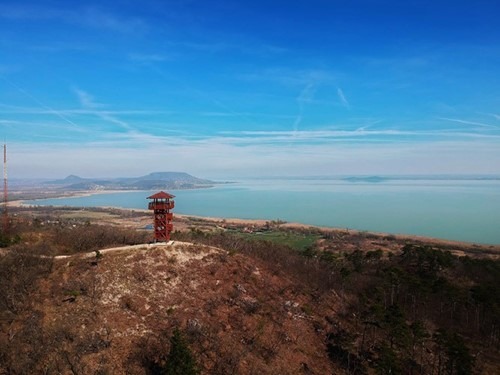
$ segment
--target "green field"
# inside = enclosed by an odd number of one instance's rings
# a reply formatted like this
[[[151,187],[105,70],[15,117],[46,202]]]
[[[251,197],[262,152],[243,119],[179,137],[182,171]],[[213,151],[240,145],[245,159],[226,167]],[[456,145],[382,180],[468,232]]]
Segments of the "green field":
[[[280,231],[272,231],[268,232],[246,233],[238,232],[234,233],[245,238],[245,239],[258,240],[263,240],[277,243],[288,246],[297,250],[302,251],[312,246],[322,236],[316,235],[295,233],[291,233]]]

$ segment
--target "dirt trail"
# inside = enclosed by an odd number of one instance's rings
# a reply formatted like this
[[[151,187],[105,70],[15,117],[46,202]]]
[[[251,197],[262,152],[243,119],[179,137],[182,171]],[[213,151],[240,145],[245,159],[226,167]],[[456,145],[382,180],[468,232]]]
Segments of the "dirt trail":
[[[123,246],[119,247],[107,248],[98,250],[100,254],[106,254],[110,253],[127,251],[132,250],[145,250],[156,249],[158,248],[163,249],[169,247],[176,250],[183,247],[190,246],[194,246],[196,245],[190,242],[174,241],[167,241],[169,242],[143,244]],[[54,259],[66,259],[78,256],[84,258],[88,258],[96,256],[96,251],[93,251],[85,253],[80,253],[69,255],[62,255],[54,256]],[[221,249],[214,247],[204,245],[203,247],[207,249],[218,251],[222,251]]]

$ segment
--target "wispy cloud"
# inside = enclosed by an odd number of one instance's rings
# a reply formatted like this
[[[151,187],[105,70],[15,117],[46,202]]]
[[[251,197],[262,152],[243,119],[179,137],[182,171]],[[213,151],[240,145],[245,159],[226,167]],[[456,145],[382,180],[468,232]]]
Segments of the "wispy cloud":
[[[11,72],[15,70],[14,67],[2,64],[0,64],[0,74],[6,74]]]
[[[138,53],[133,53],[129,55],[129,59],[135,62],[144,63],[157,63],[171,60],[172,58],[171,56],[169,57],[162,54],[158,54],[154,53],[150,54]]]
[[[338,77],[338,74],[327,70],[319,69],[291,69],[287,67],[275,67],[247,73],[243,73],[239,75],[240,79],[245,81],[268,82],[273,82],[285,86],[289,86],[298,87],[305,86],[313,82],[314,83],[324,85],[334,85]]]
[[[96,103],[94,98],[89,94],[87,92],[80,90],[77,88],[73,89],[77,95],[82,106],[89,109],[100,108],[104,106],[100,103]]]
[[[150,134],[145,130],[140,130],[139,127],[134,126],[118,117],[118,116],[124,112],[116,112],[105,110],[106,105],[96,102],[93,96],[87,92],[78,88],[73,88],[78,98],[81,105],[86,112],[86,114],[92,115],[110,124],[119,125],[120,131],[116,129],[101,130],[100,138],[95,139],[104,139],[108,138],[114,141],[121,139],[125,139],[138,145],[153,144],[164,141],[168,137]],[[165,129],[162,128],[162,132],[165,133]],[[144,127],[144,123],[140,124]]]
[[[24,107],[9,105],[4,103],[0,103],[0,113],[5,114],[14,114],[45,115],[53,114],[53,110],[46,109],[42,107]],[[103,112],[107,114],[120,116],[121,115],[158,115],[175,114],[175,111],[161,110],[138,110],[134,109],[120,110],[103,109],[106,107],[102,104],[94,102],[94,105],[101,106],[100,112]],[[80,115],[90,115],[95,113],[95,109],[81,108],[62,108],[57,109],[57,112],[65,116]],[[88,98],[92,98],[90,94]]]
[[[313,100],[316,89],[316,85],[312,83],[308,83],[303,90],[302,90],[297,98],[297,101],[302,104],[305,104],[310,102]]]
[[[408,130],[390,129],[366,130],[362,127],[354,130],[344,129],[292,130],[294,131],[230,131],[218,133],[222,136],[217,138],[217,142],[236,144],[241,143],[249,144],[270,143],[278,144],[283,143],[287,144],[291,141],[312,144],[332,144],[332,142],[348,142],[355,143],[364,142],[399,143],[408,143],[408,137],[412,138],[412,143],[429,142],[433,142],[446,139],[449,140],[477,139],[492,140],[500,140],[500,135],[496,134],[480,134],[472,132],[463,132],[440,130]],[[206,140],[210,142],[214,140],[213,137]]]
[[[425,67],[429,65],[432,60],[432,56],[421,56],[405,57],[388,57],[384,58],[364,57],[360,60],[365,64],[373,65],[378,66],[384,66],[389,67],[393,69],[397,68],[402,69],[412,69]]]
[[[230,51],[248,55],[267,56],[285,53],[287,49],[279,46],[262,43],[262,41],[256,41],[248,38],[236,37],[237,40],[232,41],[228,40],[220,41],[220,37],[218,41],[205,40],[207,41],[169,41],[168,43],[177,49],[182,48],[198,52],[213,54]],[[204,35],[204,37],[199,39],[204,39],[208,36]],[[232,36],[233,40],[236,36]]]
[[[269,118],[282,119],[294,119],[297,117],[289,114],[270,113],[258,112],[246,112],[234,113],[226,112],[209,111],[205,112],[196,113],[205,117],[234,117],[238,116],[257,117]]]
[[[84,8],[81,20],[82,25],[90,27],[107,29],[112,31],[129,33],[130,32],[145,32],[148,28],[146,23],[142,19],[134,17],[124,17],[109,13],[97,8]]]
[[[337,88],[337,94],[339,98],[341,104],[348,109],[350,109],[350,104],[346,98],[341,88]]]
[[[164,71],[154,64],[148,64],[149,69],[150,69],[156,73],[165,80],[171,82],[175,82],[179,86],[185,90],[198,98],[203,100],[209,103],[218,109],[224,111],[229,114],[233,116],[237,117],[243,122],[250,124],[255,125],[255,121],[241,112],[235,110],[231,107],[220,100],[213,95],[197,88],[193,86],[186,80],[182,80],[177,77],[167,75]]]
[[[293,130],[296,132],[299,126],[303,119],[305,105],[313,100],[316,89],[314,83],[308,83],[303,89],[300,93],[296,99],[298,106],[298,113],[293,125]]]
[[[363,131],[379,123],[383,122],[383,120],[375,120],[363,125],[358,127],[356,130],[357,131]]]
[[[499,127],[494,125],[479,122],[460,119],[441,117],[438,118],[438,119],[457,123],[465,125],[471,125],[476,127],[480,127],[494,129],[499,129]]]
[[[87,52],[95,52],[100,50],[101,46],[83,42],[79,41],[78,43],[72,42],[67,42],[55,41],[51,40],[50,42],[41,44],[35,44],[26,46],[30,53],[34,51],[37,52],[49,53],[66,52],[73,52],[71,53],[80,52],[84,53]]]
[[[25,20],[38,21],[55,21],[97,29],[103,29],[118,32],[143,32],[147,30],[147,26],[142,19],[134,17],[128,17],[120,16],[114,13],[112,14],[96,7],[88,7],[67,9],[35,5],[35,4],[25,5],[11,4],[0,5],[0,18],[25,21]]]
[[[105,111],[100,110],[103,106],[103,104],[95,102],[93,96],[86,92],[77,88],[73,88],[79,100],[82,107],[88,111],[88,113],[92,114],[104,120],[117,125],[128,131],[133,131],[132,127],[126,122],[119,119],[115,116]]]
[[[67,123],[77,128],[80,127],[76,123],[69,119],[69,118],[58,111],[41,102],[40,100],[10,80],[0,75],[0,79],[4,80],[7,83],[25,96],[29,98],[38,105],[45,110],[54,115],[58,117]]]
[[[225,142],[225,138],[220,138],[196,142],[156,137],[148,143],[148,147],[137,150],[137,145],[134,141],[124,137],[83,145],[47,143],[35,147],[30,143],[18,143],[12,151],[12,170],[23,171],[32,177],[59,177],[73,173],[81,174],[85,176],[118,176],[143,174],[151,171],[150,166],[164,157],[167,146],[171,160],[175,160],[175,168],[203,176],[217,175],[233,178],[239,175],[296,175],[347,174],[394,173],[399,170],[406,174],[415,173],[495,173],[500,162],[497,145],[499,141],[459,141],[422,142],[417,144],[397,143],[361,143],[354,147],[348,143],[337,143],[333,148],[331,144],[295,144],[285,143],[279,146],[263,142],[242,145]],[[434,163],[438,158],[441,163]]]

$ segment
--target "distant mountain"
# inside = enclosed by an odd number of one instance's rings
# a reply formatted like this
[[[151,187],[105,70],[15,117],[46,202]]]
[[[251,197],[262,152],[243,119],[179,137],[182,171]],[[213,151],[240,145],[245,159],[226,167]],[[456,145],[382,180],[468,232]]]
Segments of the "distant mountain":
[[[201,179],[184,172],[154,172],[144,176],[120,178],[100,179],[83,178],[73,175],[68,176],[64,179],[46,182],[46,184],[53,185],[57,185],[66,190],[145,190],[168,189],[184,189],[203,188],[210,187],[218,183],[213,181],[205,179]]]
[[[58,180],[45,182],[48,184],[65,185],[79,183],[80,183],[86,180],[76,175],[70,175],[66,177],[66,178]]]
[[[160,181],[179,182],[197,184],[213,184],[214,182],[209,180],[197,178],[187,173],[183,172],[154,172],[144,176],[140,177],[135,180],[140,181]]]

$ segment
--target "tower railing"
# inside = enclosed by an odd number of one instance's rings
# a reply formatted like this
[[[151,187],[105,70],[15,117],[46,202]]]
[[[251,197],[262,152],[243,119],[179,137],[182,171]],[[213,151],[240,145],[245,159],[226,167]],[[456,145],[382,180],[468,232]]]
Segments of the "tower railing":
[[[148,209],[151,210],[166,210],[173,209],[175,204],[174,205],[174,201],[171,201],[167,202],[150,202],[148,205]]]

